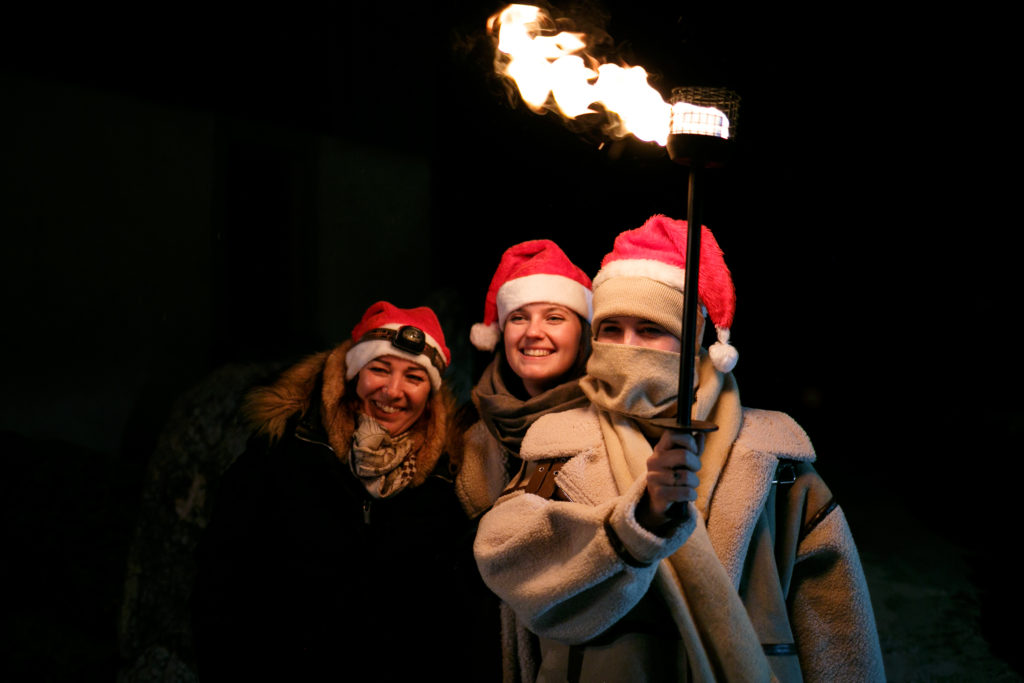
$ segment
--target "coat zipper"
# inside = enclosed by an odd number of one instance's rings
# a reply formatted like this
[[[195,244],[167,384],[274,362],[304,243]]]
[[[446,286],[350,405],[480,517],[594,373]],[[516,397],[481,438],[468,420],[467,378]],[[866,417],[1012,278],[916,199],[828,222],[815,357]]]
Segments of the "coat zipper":
[[[372,499],[364,499],[362,506],[362,513],[364,524],[369,526],[371,523],[371,515]],[[296,432],[295,435],[300,440],[325,447],[333,453],[334,449],[329,444],[322,441],[310,438]]]

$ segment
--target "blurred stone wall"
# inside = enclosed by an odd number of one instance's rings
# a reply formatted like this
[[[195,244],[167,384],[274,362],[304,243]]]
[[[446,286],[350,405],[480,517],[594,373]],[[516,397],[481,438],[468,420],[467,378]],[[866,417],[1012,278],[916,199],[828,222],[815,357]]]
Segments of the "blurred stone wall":
[[[118,677],[119,683],[140,683],[144,681],[195,681],[195,666],[189,619],[189,601],[196,570],[194,554],[199,539],[212,514],[219,477],[244,450],[249,433],[239,418],[240,401],[248,389],[269,380],[281,369],[279,365],[256,364],[223,366],[178,400],[161,434],[143,483],[136,529],[128,557],[119,627],[120,656],[125,665]]]

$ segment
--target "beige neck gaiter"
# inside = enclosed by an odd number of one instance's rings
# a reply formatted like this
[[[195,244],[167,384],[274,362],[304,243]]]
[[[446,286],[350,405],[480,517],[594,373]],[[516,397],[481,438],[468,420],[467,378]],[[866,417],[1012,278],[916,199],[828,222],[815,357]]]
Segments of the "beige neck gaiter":
[[[587,364],[587,375],[580,379],[580,386],[591,402],[601,409],[639,419],[675,417],[677,409],[678,381],[680,357],[678,353],[629,345],[594,342],[592,354]]]

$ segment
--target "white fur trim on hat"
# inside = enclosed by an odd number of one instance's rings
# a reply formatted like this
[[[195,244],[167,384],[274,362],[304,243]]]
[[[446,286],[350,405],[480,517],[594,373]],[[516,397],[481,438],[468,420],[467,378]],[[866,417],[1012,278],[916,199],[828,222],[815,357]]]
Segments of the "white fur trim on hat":
[[[541,273],[521,277],[508,281],[500,287],[496,298],[499,328],[503,328],[508,315],[519,308],[528,304],[542,302],[563,305],[585,318],[589,323],[593,316],[592,294],[591,290],[572,279],[559,275]]]
[[[346,354],[346,379],[352,379],[368,363],[378,357],[387,355],[396,356],[416,363],[425,369],[430,378],[433,389],[438,389],[441,385],[442,378],[440,373],[425,354],[413,354],[392,345],[391,341],[380,339],[373,339],[363,342],[359,342],[353,345]],[[443,355],[442,348],[430,334],[424,332],[426,343]],[[385,324],[383,328],[397,330],[403,326],[398,324]]]
[[[593,280],[593,285],[595,289],[607,279],[615,277],[644,277],[658,281],[670,286],[680,291],[685,291],[685,269],[661,261],[650,259],[620,259],[609,262],[603,266]]]

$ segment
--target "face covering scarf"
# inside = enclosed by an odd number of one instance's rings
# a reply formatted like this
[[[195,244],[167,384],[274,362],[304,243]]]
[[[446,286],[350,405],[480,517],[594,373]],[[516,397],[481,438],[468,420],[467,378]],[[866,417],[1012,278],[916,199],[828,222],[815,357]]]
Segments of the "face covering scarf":
[[[375,498],[388,498],[400,492],[411,482],[415,471],[415,442],[409,430],[394,438],[373,418],[360,413],[358,419],[358,426],[353,436],[353,444],[349,460],[351,470],[355,476],[359,478],[368,492]]]
[[[629,345],[594,342],[592,354],[587,364],[587,375],[580,380],[580,385],[590,401],[602,409],[630,417],[639,421],[676,416],[680,357],[678,353]]]

